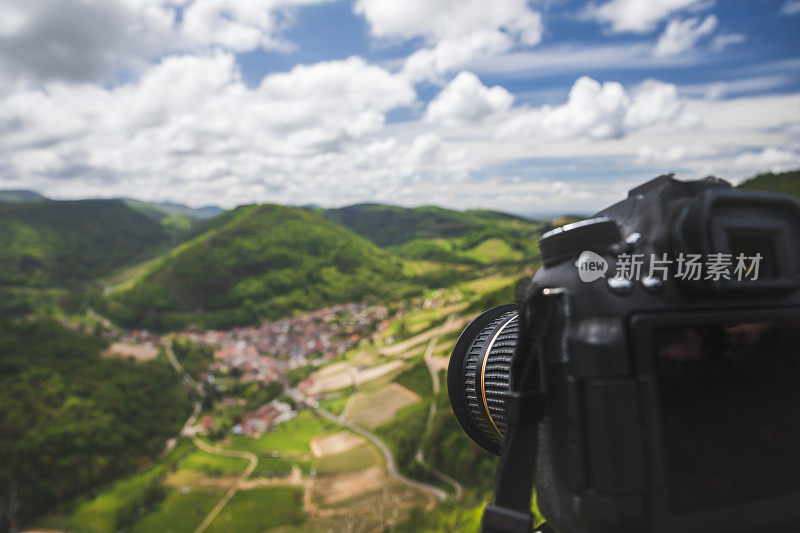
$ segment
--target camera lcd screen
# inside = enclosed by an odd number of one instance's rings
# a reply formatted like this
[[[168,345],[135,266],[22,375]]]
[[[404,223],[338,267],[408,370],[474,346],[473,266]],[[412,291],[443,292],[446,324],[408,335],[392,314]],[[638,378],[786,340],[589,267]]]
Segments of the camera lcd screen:
[[[672,512],[687,513],[800,492],[800,334],[800,320],[779,322],[743,322],[663,328],[655,330],[657,368],[662,419],[663,441]]]

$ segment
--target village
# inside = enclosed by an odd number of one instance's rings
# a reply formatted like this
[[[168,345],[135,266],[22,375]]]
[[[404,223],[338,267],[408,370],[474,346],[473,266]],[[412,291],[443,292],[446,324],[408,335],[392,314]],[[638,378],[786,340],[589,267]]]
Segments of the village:
[[[188,339],[198,344],[215,347],[214,359],[205,378],[208,386],[215,387],[215,375],[237,376],[240,382],[264,385],[276,382],[287,388],[290,384],[289,371],[310,365],[320,366],[351,349],[361,340],[388,327],[388,310],[384,306],[359,303],[346,303],[275,321],[266,321],[256,326],[237,327],[226,330],[193,331],[187,330],[177,334],[177,338]],[[258,435],[267,431],[279,423],[292,418],[297,414],[288,403],[275,399],[252,411],[244,413],[231,429],[234,434]],[[162,340],[147,331],[134,331],[125,334],[119,341],[132,344],[156,346]],[[209,432],[215,427],[214,417],[207,415],[202,417],[196,431]],[[224,397],[222,404],[230,406],[236,403],[236,398]],[[305,379],[298,388],[307,389],[311,380]]]

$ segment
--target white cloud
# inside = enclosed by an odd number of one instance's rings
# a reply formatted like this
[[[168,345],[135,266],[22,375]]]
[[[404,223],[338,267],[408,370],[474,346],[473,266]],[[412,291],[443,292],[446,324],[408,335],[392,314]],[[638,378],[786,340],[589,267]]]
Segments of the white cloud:
[[[253,90],[243,83],[233,54],[218,52],[213,55],[170,57],[145,72],[140,80],[109,89],[88,85],[50,84],[46,90],[18,90],[0,101],[0,158],[8,163],[3,185],[12,183],[30,187],[46,183],[45,189],[57,195],[132,195],[145,198],[180,197],[205,203],[216,200],[227,205],[266,198],[294,202],[312,194],[316,201],[363,189],[371,194],[381,187],[391,185],[391,175],[401,171],[385,167],[391,160],[367,137],[383,130],[387,111],[414,104],[416,93],[405,79],[355,57],[293,68],[290,72],[269,75]],[[457,159],[436,155],[444,173],[459,168]],[[398,143],[392,150],[398,158],[412,151],[412,143]],[[446,143],[437,150],[447,153]],[[414,165],[402,160],[405,169]],[[374,184],[369,177],[380,177]]]
[[[712,51],[719,52],[731,45],[743,43],[747,41],[747,35],[736,33],[730,33],[728,34],[722,34],[715,36],[711,43]]]
[[[680,130],[694,128],[700,125],[700,117],[684,110],[684,104],[681,100],[675,85],[654,80],[647,80],[631,90],[631,101],[625,115],[625,125],[628,130],[637,130],[661,123],[667,123]]]
[[[620,83],[612,82],[601,83],[588,77],[580,77],[573,86],[566,103],[556,107],[544,106],[537,108],[520,110],[498,128],[497,135],[501,138],[528,138],[532,140],[565,139],[575,138],[604,139],[621,138],[630,132],[663,123],[682,128],[696,126],[700,119],[685,112],[674,85],[651,80],[644,82],[628,94]]]
[[[800,14],[800,0],[787,0],[781,9],[780,14],[786,16],[794,16]]]
[[[505,33],[494,30],[477,31],[460,37],[444,39],[438,42],[435,46],[418,50],[406,58],[402,69],[403,75],[414,82],[427,80],[436,83],[443,84],[446,74],[466,66],[476,59],[481,57],[490,58],[509,49],[513,46],[513,40]]]
[[[780,87],[785,86],[791,83],[793,78],[786,74],[781,75],[774,75],[742,78],[716,82],[687,85],[679,87],[682,95],[699,96],[709,100],[717,100],[723,98],[728,98],[746,93],[765,93]]]
[[[693,18],[682,20],[677,19],[670,21],[664,32],[659,39],[654,50],[654,54],[658,57],[663,57],[679,55],[692,50],[701,39],[713,33],[718,24],[718,18],[714,15],[708,15],[705,19]],[[721,42],[720,43],[723,47],[726,45]]]
[[[0,4],[0,67],[35,80],[61,79],[71,81],[88,81],[105,80],[120,69],[141,70],[153,59],[169,53],[207,50],[217,46],[238,52],[256,49],[286,49],[291,46],[281,35],[290,21],[295,7],[330,0],[249,0],[243,3],[232,0],[36,0],[8,0]]]
[[[625,32],[646,33],[655,30],[660,22],[675,13],[686,10],[698,10],[706,8],[712,3],[707,0],[609,0],[601,5],[591,4],[584,10],[583,17],[597,20],[610,26],[612,32]]]
[[[800,153],[779,147],[767,147],[759,151],[751,151],[745,152],[736,157],[733,162],[734,166],[750,172],[757,172],[767,170],[774,172],[779,172],[793,169],[800,168]]]
[[[649,145],[641,146],[638,151],[638,158],[640,164],[646,164],[681,163],[692,160],[706,160],[720,155],[722,151],[718,148],[709,146],[702,143],[694,143],[692,144],[679,144],[670,146],[665,149],[658,149]]]
[[[542,16],[528,7],[526,0],[498,0],[491,2],[480,0],[357,0],[354,7],[356,13],[364,16],[374,37],[391,41],[406,41],[422,38],[429,45],[408,57],[405,63],[404,74],[414,81],[426,80],[441,83],[447,73],[463,68],[475,57],[489,56],[506,51],[517,45],[533,46],[539,43],[542,37]]]
[[[470,72],[463,71],[456,76],[428,105],[425,118],[428,122],[439,123],[448,126],[456,126],[480,123],[509,110],[513,104],[514,98],[506,89],[500,86],[495,86],[491,88],[484,86],[476,75]]]
[[[357,0],[354,7],[356,13],[364,16],[369,24],[372,35],[379,38],[408,40],[418,37],[424,37],[430,42],[436,42],[442,39],[459,37],[475,32],[488,30],[503,29],[518,38],[521,43],[532,45],[538,43],[541,37],[541,16],[528,8],[526,0],[498,0],[491,2],[480,0]]]

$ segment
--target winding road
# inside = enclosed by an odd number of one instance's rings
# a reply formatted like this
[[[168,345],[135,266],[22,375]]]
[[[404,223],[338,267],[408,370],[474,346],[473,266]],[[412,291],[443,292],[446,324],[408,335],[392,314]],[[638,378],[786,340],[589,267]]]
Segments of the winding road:
[[[221,449],[204,442],[192,433],[191,429],[200,413],[202,408],[200,401],[195,401],[193,413],[186,422],[182,430],[181,435],[190,437],[195,445],[201,450],[214,455],[248,459],[249,463],[244,471],[229,488],[224,495],[195,530],[194,533],[202,533],[217,516],[237,491],[243,482],[250,476],[257,466],[259,457],[250,452],[238,450]],[[164,348],[170,363],[190,388],[197,392],[198,396],[202,397],[205,393],[201,385],[185,371],[169,345],[165,343]]]
[[[397,469],[392,453],[382,440],[372,433],[361,427],[342,420],[332,413],[320,407],[314,408],[319,414],[333,422],[338,424],[368,439],[380,450],[384,457],[386,463],[387,471],[396,479],[402,483],[430,494],[441,501],[447,499],[447,493],[437,487],[405,477]]]
[[[242,474],[231,486],[222,498],[210,512],[195,530],[194,533],[202,533],[214,519],[238,490],[240,486],[252,473],[255,469],[258,463],[258,459],[256,455],[250,452],[238,450],[230,450],[217,448],[206,443],[197,437],[192,435],[192,440],[197,447],[208,453],[221,456],[241,458],[247,459],[251,462]]]
[[[384,458],[388,473],[398,481],[408,486],[426,493],[441,502],[449,497],[445,491],[435,486],[406,477],[398,471],[392,452],[379,437],[360,426],[347,422],[345,418],[352,401],[352,395],[342,415],[337,416],[323,408],[295,389],[286,389],[287,394],[296,401],[310,406],[323,417],[356,433],[367,439],[379,449]],[[201,411],[201,401],[195,401],[193,413],[186,422],[181,434],[190,437],[198,448],[210,454],[248,459],[249,464],[242,474],[229,488],[224,495],[193,532],[202,533],[209,526],[256,468],[258,464],[258,457],[251,452],[218,448],[207,443],[192,434],[191,429]],[[409,348],[429,339],[424,358],[431,375],[434,397],[431,402],[427,423],[432,425],[436,410],[435,396],[440,390],[438,370],[431,364],[431,358],[440,335],[460,328],[463,321],[455,320],[451,317],[445,324],[433,330],[381,351],[385,354],[398,355]],[[164,348],[170,363],[186,384],[201,397],[205,394],[202,386],[183,368],[169,345],[165,343]],[[438,478],[453,487],[455,500],[460,500],[463,494],[463,488],[460,483],[426,463],[421,446],[416,453],[416,460]]]
[[[431,364],[431,358],[434,352],[439,335],[430,340],[424,355],[424,360],[431,375],[433,390],[433,398],[429,409],[427,421],[427,426],[428,432],[433,423],[436,412],[436,397],[440,390],[439,371]],[[435,476],[439,479],[452,486],[454,490],[454,499],[459,502],[463,495],[463,486],[453,478],[442,472],[426,462],[421,441],[415,456],[416,461],[427,469]],[[452,319],[448,319],[444,326],[438,332],[453,330],[448,328]]]

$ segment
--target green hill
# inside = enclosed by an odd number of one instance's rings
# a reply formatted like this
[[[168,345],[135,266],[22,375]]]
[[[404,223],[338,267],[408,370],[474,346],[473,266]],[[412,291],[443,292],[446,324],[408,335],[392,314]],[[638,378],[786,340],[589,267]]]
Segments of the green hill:
[[[739,187],[748,190],[777,192],[789,194],[800,198],[800,169],[775,174],[771,173],[760,174],[740,184]]]
[[[121,199],[126,205],[159,223],[163,226],[172,243],[176,244],[197,233],[202,230],[205,222],[225,211],[217,206],[208,206],[196,209],[181,204],[169,203],[154,203],[131,199]]]
[[[0,190],[0,203],[21,203],[45,201],[49,199],[33,191],[27,190]]]
[[[529,261],[538,255],[536,241],[543,224],[504,213],[484,210],[475,210],[462,212],[435,207],[406,208],[374,204],[360,204],[342,208],[325,210],[323,215],[403,257],[410,259],[473,264],[519,263]]]
[[[110,313],[124,324],[171,329],[195,322],[210,327],[234,323],[251,322],[259,317],[287,315],[299,310],[320,308],[333,303],[360,300],[370,295],[387,296],[396,292],[403,277],[403,263],[385,251],[317,213],[302,209],[275,205],[250,205],[228,211],[211,221],[206,231],[175,249],[154,265],[127,288],[114,296]]]
[[[160,224],[128,207],[119,200],[82,200],[78,201],[49,201],[0,204],[0,285],[33,287],[64,286],[95,279],[141,257],[149,251],[166,243],[168,239],[164,229]]]

